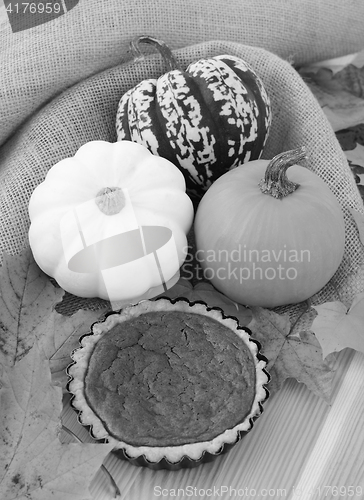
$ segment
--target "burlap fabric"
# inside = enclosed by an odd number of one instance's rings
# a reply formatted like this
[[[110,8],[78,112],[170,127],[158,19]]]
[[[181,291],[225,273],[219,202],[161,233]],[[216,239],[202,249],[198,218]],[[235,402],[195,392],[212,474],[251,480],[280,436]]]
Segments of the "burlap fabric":
[[[268,159],[282,151],[305,145],[309,156],[308,166],[325,180],[337,197],[343,209],[346,223],[346,252],[341,266],[334,278],[314,299],[316,303],[339,297],[349,304],[355,295],[364,289],[363,250],[349,207],[363,211],[362,202],[345,157],[330,125],[309,89],[285,57],[300,63],[346,54],[364,47],[364,34],[362,28],[364,17],[364,4],[352,2],[343,9],[340,2],[281,2],[249,2],[242,0],[223,5],[214,1],[194,3],[188,1],[175,9],[170,1],[149,2],[142,7],[141,2],[99,2],[93,1],[46,25],[12,36],[3,25],[0,37],[7,42],[8,60],[2,75],[5,79],[5,100],[1,102],[1,131],[3,140],[7,138],[0,151],[0,252],[17,253],[26,245],[29,225],[28,202],[33,189],[43,180],[48,169],[61,159],[74,154],[81,145],[88,141],[97,139],[115,141],[115,115],[120,95],[143,79],[159,76],[165,69],[159,56],[152,54],[138,64],[128,60],[127,43],[133,35],[147,33],[165,40],[173,47],[182,47],[175,51],[176,58],[185,66],[198,58],[226,54],[238,56],[250,63],[262,79],[271,98],[273,114],[272,128],[262,157]],[[80,307],[93,308],[101,304],[100,300],[80,299],[66,294],[61,311],[69,315]],[[42,63],[37,50],[42,46],[50,50]],[[34,70],[33,79],[21,70],[28,66]],[[15,53],[21,46],[25,53],[16,62]],[[285,309],[293,316],[300,307]],[[26,60],[26,54],[32,54],[33,61]],[[64,25],[69,15],[66,34]],[[226,41],[210,41],[219,37]],[[58,45],[62,40],[62,52]]]
[[[233,0],[227,2],[217,0],[80,0],[78,5],[64,15],[48,23],[40,25],[29,30],[13,33],[6,16],[0,17],[0,145],[28,117],[47,101],[55,97],[58,93],[93,74],[117,65],[128,59],[128,46],[130,38],[144,33],[160,37],[173,49],[212,40],[227,40],[266,49],[298,65],[352,53],[364,47],[364,2],[357,0]]]

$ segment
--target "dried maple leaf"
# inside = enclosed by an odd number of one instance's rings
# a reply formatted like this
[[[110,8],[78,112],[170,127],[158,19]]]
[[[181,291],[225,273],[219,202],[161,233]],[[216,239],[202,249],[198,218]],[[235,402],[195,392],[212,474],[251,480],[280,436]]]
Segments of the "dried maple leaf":
[[[335,74],[329,69],[325,68],[314,69],[310,68],[301,68],[299,72],[318,101],[323,111],[326,115],[334,130],[337,131],[363,123],[364,119],[364,101],[358,90],[348,85],[347,81],[353,82],[352,75],[349,81],[345,76],[348,72],[357,69],[350,65]]]
[[[0,457],[0,498],[8,500],[73,500],[89,498],[88,485],[113,445],[97,444],[61,444],[58,438],[62,391],[51,384],[51,377],[48,363],[36,345],[13,367],[3,368],[0,393],[1,402],[0,439],[2,450]]]
[[[187,297],[191,292],[193,290],[193,286],[189,280],[185,278],[181,277],[175,285],[166,291],[154,298],[167,297],[171,299],[175,299],[179,297],[182,297],[187,298]]]
[[[0,362],[5,365],[12,366],[21,359],[31,348],[35,341],[39,340],[41,346],[50,361],[51,369],[53,376],[53,382],[64,387],[68,379],[64,368],[71,363],[70,353],[79,346],[79,338],[90,330],[91,324],[104,314],[108,308],[91,311],[80,310],[71,316],[63,316],[55,311],[55,307],[63,298],[64,290],[54,287],[47,276],[42,272],[33,259],[30,249],[26,248],[19,256],[6,256],[0,271]]]
[[[110,308],[103,308],[96,311],[86,310],[81,310],[70,316],[64,316],[54,311],[50,313],[44,321],[43,328],[44,334],[40,338],[40,344],[46,355],[49,360],[52,377],[52,383],[63,388],[65,388],[68,381],[68,377],[66,373],[66,368],[72,361],[70,355],[72,351],[80,346],[79,340],[81,336],[90,332],[92,324],[103,317]]]
[[[359,67],[355,64],[348,64],[333,76],[333,80],[338,87],[349,92],[355,96],[362,98],[364,97],[364,69]]]
[[[360,144],[356,144],[356,146],[354,149],[345,151],[345,154],[349,162],[352,166],[356,166],[359,167],[357,172],[355,172],[356,174],[360,176],[361,174],[364,178],[364,147]],[[359,181],[362,181],[361,177]]]
[[[345,348],[351,348],[364,353],[364,293],[357,295],[349,309],[342,303],[338,301],[325,303],[314,307],[318,314],[312,324],[311,329],[317,337],[322,347],[324,359],[331,353],[340,351]]]
[[[361,52],[356,53],[354,58],[352,62],[352,64],[358,68],[363,68],[364,66],[364,50],[359,51]]]
[[[218,291],[208,282],[201,282],[196,284],[190,294],[190,300],[201,300],[206,303],[210,307],[217,307],[221,308],[226,316],[232,316],[238,318],[240,326],[245,326],[252,320],[252,314],[251,310],[244,306],[233,301]]]
[[[357,227],[361,243],[364,245],[364,215],[356,210],[350,207],[349,206],[349,210],[352,215]]]
[[[240,326],[246,326],[251,321],[252,315],[251,310],[240,304],[234,302],[224,295],[216,290],[210,282],[198,282],[194,287],[186,278],[181,278],[171,289],[159,296],[168,297],[172,299],[183,297],[192,302],[197,301],[202,301],[210,307],[218,307],[223,310],[224,314],[227,316],[232,316],[238,319]]]
[[[34,343],[42,334],[45,319],[54,306],[61,301],[64,294],[64,290],[55,288],[50,282],[48,277],[42,272],[35,262],[28,246],[20,255],[12,256],[5,254],[3,264],[0,270],[0,364],[12,366],[24,356],[30,350]]]
[[[311,73],[315,74],[321,70],[329,70],[332,75],[335,75],[346,68],[351,64],[356,64],[358,60],[357,57],[357,53],[348,55],[336,58],[319,61],[305,66],[299,69],[304,73]]]
[[[262,353],[268,360],[267,371],[272,375],[268,388],[271,393],[277,392],[282,386],[286,379],[293,378],[306,385],[308,389],[329,403],[331,392],[331,385],[334,373],[323,360],[320,344],[311,332],[301,331],[299,336],[290,335],[291,325],[287,316],[277,314],[272,311],[258,307],[252,307],[253,320],[247,326],[252,332],[252,336],[262,344]]]

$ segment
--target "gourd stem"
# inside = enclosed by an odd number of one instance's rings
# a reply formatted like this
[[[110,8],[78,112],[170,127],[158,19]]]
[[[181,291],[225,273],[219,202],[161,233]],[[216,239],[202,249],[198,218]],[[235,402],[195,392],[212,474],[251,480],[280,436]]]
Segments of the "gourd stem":
[[[144,56],[140,49],[139,45],[142,43],[146,43],[155,46],[158,50],[162,57],[167,67],[167,71],[178,70],[182,70],[182,69],[175,58],[172,52],[166,44],[162,41],[150,36],[143,35],[133,39],[130,43],[130,48],[136,62],[144,59]]]
[[[98,207],[100,211],[106,215],[114,215],[120,212],[124,207],[126,203],[125,197],[123,192],[121,188],[117,187],[105,187],[100,190],[96,195],[95,202]]]
[[[268,194],[278,199],[281,199],[294,192],[299,186],[299,184],[291,181],[287,178],[286,172],[288,168],[307,158],[306,149],[304,146],[296,149],[284,152],[274,157],[269,163],[266,170],[264,178],[259,182],[259,186],[263,194]]]

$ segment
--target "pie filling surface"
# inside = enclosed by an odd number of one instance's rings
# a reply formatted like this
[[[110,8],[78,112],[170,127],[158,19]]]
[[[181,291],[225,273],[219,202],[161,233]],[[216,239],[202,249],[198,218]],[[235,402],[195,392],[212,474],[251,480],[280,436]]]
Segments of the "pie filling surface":
[[[145,313],[114,326],[97,341],[91,354],[85,378],[85,396],[89,405],[113,437],[135,446],[173,446],[210,440],[242,421],[250,412],[255,396],[256,373],[253,356],[244,341],[230,328],[207,316],[177,311]]]

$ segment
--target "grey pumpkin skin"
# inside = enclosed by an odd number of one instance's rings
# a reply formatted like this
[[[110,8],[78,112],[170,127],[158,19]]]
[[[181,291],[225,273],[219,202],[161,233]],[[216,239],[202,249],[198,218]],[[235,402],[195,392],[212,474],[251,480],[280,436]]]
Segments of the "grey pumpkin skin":
[[[187,193],[200,198],[212,183],[227,171],[245,162],[258,159],[261,154],[268,135],[272,119],[270,100],[261,80],[248,63],[235,56],[223,55],[199,60],[190,64],[186,70],[180,67],[166,44],[151,37],[143,36],[132,42],[132,52],[140,58],[139,43],[152,43],[160,52],[169,70],[157,79],[146,79],[122,95],[118,107],[116,121],[117,140],[129,140],[137,142],[145,146],[154,154],[166,158],[178,167],[184,175]]]

